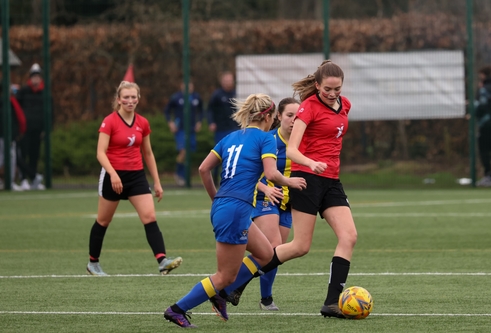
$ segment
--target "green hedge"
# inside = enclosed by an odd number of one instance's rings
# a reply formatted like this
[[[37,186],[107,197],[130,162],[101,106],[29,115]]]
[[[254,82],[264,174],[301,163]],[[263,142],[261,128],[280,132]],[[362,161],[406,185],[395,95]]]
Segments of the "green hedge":
[[[70,175],[74,176],[89,175],[97,175],[100,170],[100,165],[96,158],[96,151],[98,136],[98,130],[101,123],[102,119],[91,121],[74,122],[64,126],[58,126],[53,130],[51,138],[52,146],[52,161],[53,175]],[[163,116],[159,115],[145,117],[150,121],[152,131],[151,136],[151,140],[154,153],[160,173],[169,173],[174,171],[175,165],[176,151],[174,138],[169,129]],[[213,133],[209,132],[206,124],[203,124],[202,131],[197,134],[197,149],[192,155],[191,161],[193,174],[197,172],[197,168],[201,162],[207,155],[214,144]]]

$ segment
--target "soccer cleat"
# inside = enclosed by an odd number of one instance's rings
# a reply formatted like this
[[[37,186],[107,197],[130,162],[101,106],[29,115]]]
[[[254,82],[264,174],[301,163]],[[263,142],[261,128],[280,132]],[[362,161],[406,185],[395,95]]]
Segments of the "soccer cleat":
[[[177,257],[175,258],[165,258],[159,265],[159,270],[162,275],[166,275],[171,271],[174,269],[178,268],[181,264],[182,263],[182,259],[181,257]]]
[[[88,274],[96,276],[106,276],[109,275],[105,273],[102,269],[99,263],[100,262],[89,262],[87,266],[87,270]]]
[[[491,187],[491,176],[485,176],[477,182],[476,181],[476,186],[481,187]]]
[[[333,317],[342,319],[346,319],[346,318],[341,311],[338,305],[336,304],[330,304],[328,305],[323,305],[320,312],[324,317]]]
[[[197,328],[197,326],[190,323],[188,319],[192,319],[188,313],[184,313],[184,314],[174,312],[171,308],[172,307],[170,307],[165,310],[164,314],[164,318],[170,322],[174,323],[180,327],[185,328]]]
[[[25,179],[21,181],[20,185],[24,191],[32,190],[31,189],[31,187],[27,179]]]
[[[216,313],[223,321],[227,321],[228,320],[228,316],[226,306],[226,300],[217,294],[209,299],[212,304],[212,308]]]
[[[11,187],[12,191],[21,192],[19,191],[24,191],[24,188],[23,190],[22,186],[15,184],[17,183],[12,182]]]
[[[266,311],[279,311],[279,309],[275,304],[273,300],[269,305],[267,305],[263,304],[262,300],[261,302],[260,300],[259,305],[260,309]]]
[[[242,292],[238,290],[234,290],[228,295],[226,301],[230,303],[234,306],[236,306],[239,304],[241,295],[242,295]]]
[[[43,176],[40,174],[36,174],[36,175],[31,185],[31,189],[36,190],[45,190],[45,186],[41,183],[43,179]]]

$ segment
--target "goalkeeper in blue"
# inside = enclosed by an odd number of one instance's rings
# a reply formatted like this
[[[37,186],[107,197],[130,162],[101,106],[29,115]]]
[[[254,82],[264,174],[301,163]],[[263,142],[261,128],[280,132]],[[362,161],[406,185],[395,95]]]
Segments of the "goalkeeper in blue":
[[[235,111],[232,118],[241,125],[241,129],[231,133],[219,142],[200,165],[199,170],[203,184],[212,201],[210,215],[216,242],[217,272],[211,276],[204,279],[194,286],[189,293],[165,310],[163,318],[181,327],[189,328],[197,327],[189,322],[187,311],[209,300],[212,304],[212,308],[223,321],[228,320],[225,296],[236,288],[227,289],[234,281],[240,285],[251,279],[261,266],[269,262],[273,256],[273,249],[268,239],[250,219],[256,200],[256,186],[263,173],[272,183],[300,190],[306,189],[306,181],[300,177],[287,178],[278,171],[276,163],[276,139],[268,132],[276,116],[276,107],[270,96],[263,94],[252,94],[245,100],[233,100]],[[218,192],[214,184],[211,171],[220,164],[222,168],[220,186]],[[250,256],[244,257],[246,250],[250,252]]]

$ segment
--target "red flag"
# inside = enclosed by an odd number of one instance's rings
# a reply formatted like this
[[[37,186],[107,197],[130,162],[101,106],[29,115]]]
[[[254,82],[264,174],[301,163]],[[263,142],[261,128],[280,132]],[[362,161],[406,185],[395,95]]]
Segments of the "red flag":
[[[134,77],[133,68],[133,64],[130,64],[127,69],[127,70],[123,79],[124,81],[133,82],[133,83],[135,82]]]

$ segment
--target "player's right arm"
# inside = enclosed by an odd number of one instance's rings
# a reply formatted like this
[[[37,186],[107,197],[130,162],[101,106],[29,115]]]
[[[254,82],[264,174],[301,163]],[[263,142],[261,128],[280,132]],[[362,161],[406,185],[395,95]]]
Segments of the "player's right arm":
[[[306,123],[300,119],[296,119],[294,124],[287,148],[286,153],[287,157],[292,161],[299,164],[309,167],[314,173],[319,174],[323,173],[327,167],[327,163],[315,161],[309,158],[302,154],[299,150],[300,143],[307,127]]]
[[[211,151],[208,155],[203,161],[199,167],[199,172],[203,185],[212,201],[216,195],[217,191],[214,183],[211,171],[221,163],[221,160],[215,151]]]
[[[122,183],[120,178],[111,164],[107,156],[107,150],[109,145],[110,137],[107,133],[100,132],[98,141],[97,150],[97,159],[101,165],[106,171],[109,175],[111,180],[112,187],[115,192],[119,194],[121,193],[123,188]]]

